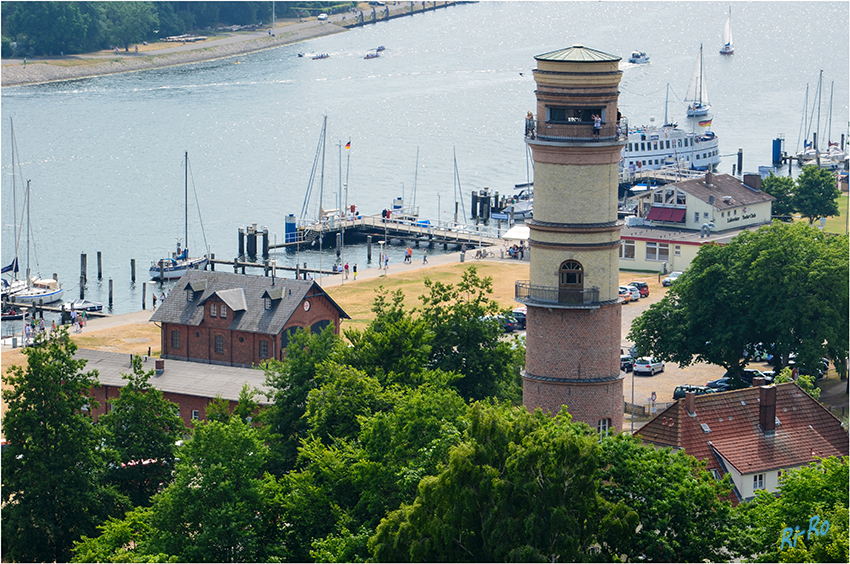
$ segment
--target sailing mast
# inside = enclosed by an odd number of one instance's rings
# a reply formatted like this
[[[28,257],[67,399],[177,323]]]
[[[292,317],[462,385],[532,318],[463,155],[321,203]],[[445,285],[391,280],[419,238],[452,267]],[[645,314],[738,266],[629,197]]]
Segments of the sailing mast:
[[[188,259],[188,151],[184,151],[184,224],[184,253],[186,258]]]

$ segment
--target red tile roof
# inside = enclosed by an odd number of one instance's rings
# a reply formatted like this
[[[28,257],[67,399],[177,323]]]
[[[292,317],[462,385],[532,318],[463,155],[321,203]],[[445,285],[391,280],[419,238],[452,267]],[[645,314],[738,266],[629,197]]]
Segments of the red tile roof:
[[[687,414],[684,398],[673,404],[659,414],[636,433],[642,440],[656,445],[680,448],[698,459],[706,460],[708,469],[717,469],[723,474],[722,466],[712,447],[742,474],[747,474],[808,464],[817,457],[848,455],[848,437],[839,420],[793,382],[776,385],[776,409],[775,416],[778,421],[773,435],[766,435],[759,426],[759,387],[694,397],[695,414]]]

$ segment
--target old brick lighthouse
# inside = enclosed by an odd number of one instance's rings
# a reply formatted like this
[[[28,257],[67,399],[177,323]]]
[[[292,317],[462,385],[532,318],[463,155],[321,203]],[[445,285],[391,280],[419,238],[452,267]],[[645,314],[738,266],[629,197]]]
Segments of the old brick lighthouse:
[[[526,370],[523,375],[523,403],[529,411],[539,407],[554,414],[565,404],[575,421],[583,421],[595,429],[621,431],[623,419],[623,377],[618,367],[621,332],[621,307],[618,294],[618,258],[621,225],[617,212],[618,167],[622,146],[618,116],[619,57],[578,45],[536,56],[536,116],[527,116],[526,141],[531,149],[534,166],[534,217],[529,222],[530,280],[516,282],[516,301],[528,305]]]

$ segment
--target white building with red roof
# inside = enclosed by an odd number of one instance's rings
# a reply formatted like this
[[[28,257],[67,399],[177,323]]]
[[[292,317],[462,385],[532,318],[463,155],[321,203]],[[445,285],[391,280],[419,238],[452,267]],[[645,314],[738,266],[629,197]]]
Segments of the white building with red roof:
[[[848,435],[839,419],[794,383],[772,385],[697,396],[692,393],[668,407],[635,433],[646,443],[659,447],[670,447],[683,450],[696,458],[707,462],[707,467],[718,479],[728,473],[733,484],[733,504],[753,498],[756,490],[777,491],[781,474],[795,468],[806,466],[819,458],[848,455]]]

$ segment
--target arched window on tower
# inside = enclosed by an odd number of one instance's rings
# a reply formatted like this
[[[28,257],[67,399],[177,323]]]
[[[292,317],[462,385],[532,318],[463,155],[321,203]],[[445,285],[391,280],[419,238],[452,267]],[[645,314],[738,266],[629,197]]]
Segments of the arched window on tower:
[[[583,268],[581,264],[574,260],[567,260],[561,264],[559,271],[559,303],[582,303],[583,277]]]
[[[611,418],[603,418],[598,421],[597,426],[597,431],[601,434],[607,433],[611,428]]]

